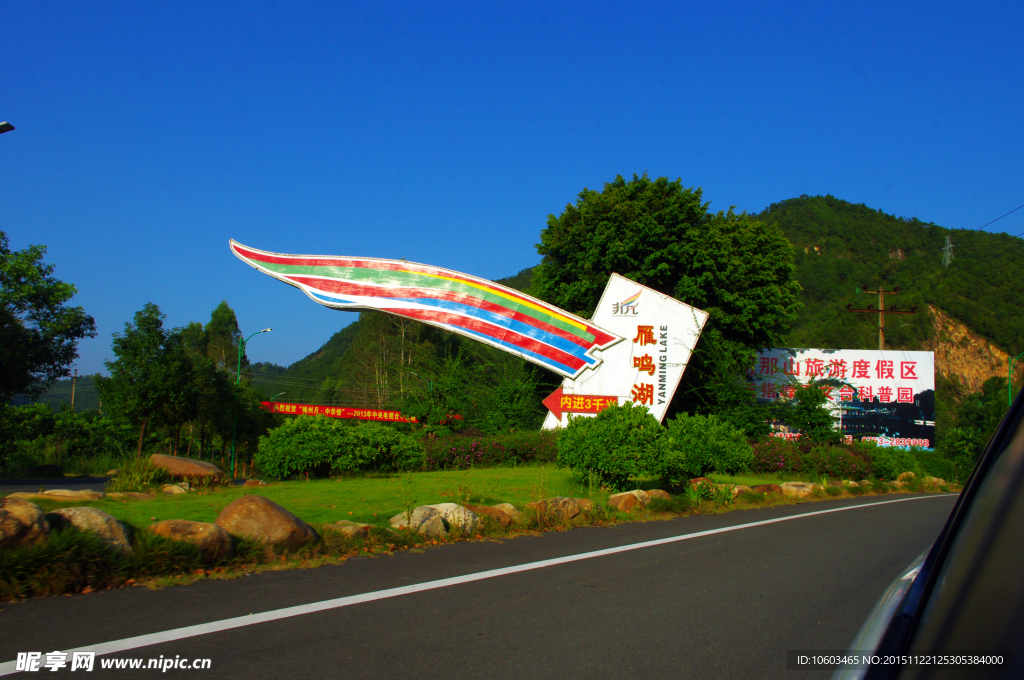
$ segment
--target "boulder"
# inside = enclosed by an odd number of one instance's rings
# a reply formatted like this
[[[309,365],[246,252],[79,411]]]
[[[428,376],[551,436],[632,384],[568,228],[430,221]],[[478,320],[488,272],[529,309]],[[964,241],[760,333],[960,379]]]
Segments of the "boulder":
[[[637,507],[641,508],[645,507],[650,500],[650,496],[646,491],[640,490],[634,490],[621,493],[613,494],[609,496],[608,503],[609,506],[623,512],[628,512]]]
[[[309,542],[315,541],[320,537],[315,530],[286,509],[270,500],[258,495],[244,495],[228,505],[220,512],[215,521],[216,525],[226,530],[229,534],[263,541],[270,545],[292,548],[297,548]]]
[[[732,497],[735,498],[741,493],[748,492],[752,491],[752,488],[746,485],[739,484],[741,485],[733,485],[731,489]]]
[[[527,503],[525,507],[534,510],[538,516],[544,516],[557,521],[568,521],[577,516],[580,511],[579,505],[574,499],[566,497],[554,497],[554,498]]]
[[[441,503],[425,506],[435,510],[439,513],[449,529],[458,528],[462,533],[467,534],[472,533],[476,529],[480,522],[480,517],[462,505],[454,503]]]
[[[900,489],[904,487],[905,486],[904,482],[898,480],[894,481],[888,482],[888,486],[893,488]]]
[[[152,454],[149,459],[151,464],[166,471],[173,477],[198,478],[212,477],[216,480],[222,479],[225,475],[219,468],[212,464],[198,460],[162,454]]]
[[[860,485],[864,487],[869,487],[869,488],[873,486],[873,484],[871,480],[864,479],[859,482]]]
[[[41,492],[18,492],[9,494],[8,498],[35,499],[45,499],[63,501],[98,500],[104,498],[106,494],[104,492],[89,490],[52,489]]]
[[[666,500],[671,500],[672,497],[671,494],[664,490],[660,489],[651,489],[646,491],[652,500],[656,498]]]
[[[774,484],[763,484],[752,487],[752,491],[764,493],[771,493],[782,494],[783,492],[781,486]]]
[[[26,500],[15,498],[7,497],[0,499],[0,549],[22,545],[30,545],[44,539],[49,530],[49,524],[40,508],[36,505]]]
[[[253,479],[249,479],[244,482],[242,486],[247,487],[251,487],[266,486],[266,482],[261,480]]]
[[[58,509],[46,514],[45,517],[53,528],[69,524],[82,531],[92,531],[113,547],[124,552],[131,552],[131,532],[129,527],[105,512],[96,508],[86,507],[71,507]]]
[[[590,499],[578,498],[573,498],[579,507],[581,512],[591,512],[593,508],[593,503]]]
[[[324,525],[323,532],[336,532],[341,534],[350,539],[366,539],[369,535],[368,524],[354,522],[346,520],[342,520],[332,524]]]
[[[850,480],[845,480],[842,482],[845,487],[852,488],[859,488],[860,484],[854,481]]]
[[[214,560],[224,559],[233,555],[233,544],[229,533],[219,526],[210,523],[175,519],[158,522],[147,527],[154,534],[174,540],[185,541],[196,544],[207,557]]]
[[[915,473],[907,471],[902,473],[897,476],[896,480],[903,483],[907,483],[912,480],[916,477]]]
[[[787,496],[799,498],[806,497],[815,491],[817,485],[801,482],[785,482],[781,486],[782,493]]]
[[[482,518],[486,517],[490,517],[496,521],[503,528],[509,527],[514,521],[512,516],[503,510],[495,507],[472,505],[465,505],[466,508],[477,515]]]
[[[713,485],[714,484],[712,480],[708,478],[704,477],[693,478],[693,479],[689,480],[689,484],[692,486],[697,486],[701,484]]]
[[[922,481],[922,485],[927,486],[933,486],[937,487],[942,486],[946,486],[947,482],[943,479],[930,476],[925,476]]]
[[[127,500],[146,500],[156,498],[156,495],[142,492],[114,492],[107,494],[107,498]]]
[[[513,520],[513,522],[519,522],[522,517],[522,513],[518,510],[510,503],[500,503],[490,507],[506,512]]]
[[[415,508],[411,512],[403,512],[391,518],[388,523],[395,529],[409,528],[425,536],[433,538],[446,536],[447,528],[441,513],[432,507],[420,506]]]
[[[165,485],[161,488],[161,492],[165,494],[174,495],[184,494],[188,493],[186,489],[178,485],[169,484]]]
[[[108,471],[107,470],[106,476],[113,477],[119,476],[122,472],[120,469],[115,468]]]

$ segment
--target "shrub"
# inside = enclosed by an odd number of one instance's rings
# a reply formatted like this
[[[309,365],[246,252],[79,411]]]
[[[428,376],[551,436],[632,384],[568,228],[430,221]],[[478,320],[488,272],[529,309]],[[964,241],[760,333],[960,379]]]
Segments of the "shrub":
[[[804,471],[814,471],[821,475],[843,479],[859,480],[868,476],[871,471],[871,461],[857,454],[854,447],[821,445],[813,448],[803,456],[802,462]]]
[[[557,453],[558,430],[543,430],[539,431],[523,431],[501,435],[455,435],[443,438],[424,439],[422,443],[426,453],[425,468],[429,470],[440,469],[464,469],[472,467],[483,467],[517,465],[534,462],[549,462],[555,460]]]
[[[413,437],[380,423],[360,423],[352,425],[322,416],[303,416],[287,420],[283,425],[260,437],[258,450],[254,458],[255,465],[268,475],[281,478],[308,471],[323,477],[330,473],[347,474],[368,469],[399,470],[415,469],[422,466],[423,458],[422,449]]]
[[[670,486],[679,487],[689,479],[704,476],[709,473],[736,474],[750,469],[753,462],[753,450],[746,441],[742,432],[727,422],[714,416],[681,414],[669,422],[661,446],[663,457],[661,475]]]
[[[917,462],[912,452],[896,447],[876,447],[873,456],[873,473],[880,480],[895,480],[902,472],[918,470]]]
[[[630,480],[657,473],[660,469],[658,440],[663,430],[659,422],[643,407],[635,407],[630,402],[622,406],[613,405],[602,411],[594,418],[574,417],[558,437],[557,461],[583,478],[588,478],[592,474],[603,484],[618,490],[627,488]]]
[[[121,466],[121,473],[106,483],[105,488],[106,492],[141,492],[159,484],[171,481],[171,476],[167,471],[152,464],[148,457],[125,460]]]
[[[949,481],[953,481],[958,474],[953,461],[943,457],[939,451],[923,449],[911,449],[923,474],[934,476]]]
[[[802,457],[799,447],[796,442],[779,437],[765,436],[752,443],[753,458],[751,465],[751,471],[758,473],[800,472],[802,468]]]

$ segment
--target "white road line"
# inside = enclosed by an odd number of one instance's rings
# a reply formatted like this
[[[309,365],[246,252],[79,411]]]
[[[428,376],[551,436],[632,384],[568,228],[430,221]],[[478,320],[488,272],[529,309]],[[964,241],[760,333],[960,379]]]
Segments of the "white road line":
[[[949,496],[951,494],[933,494],[836,508],[759,521],[588,552],[411,585],[360,594],[237,617],[72,649],[66,652],[93,651],[99,656],[212,633],[379,600],[564,564],[703,537],[815,516],[904,502]],[[16,673],[16,661],[0,663],[0,676]]]

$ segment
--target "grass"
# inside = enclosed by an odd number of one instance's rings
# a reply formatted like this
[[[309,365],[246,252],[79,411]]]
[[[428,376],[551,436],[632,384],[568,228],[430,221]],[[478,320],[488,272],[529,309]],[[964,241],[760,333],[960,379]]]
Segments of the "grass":
[[[582,483],[566,470],[547,464],[533,466],[443,471],[276,483],[261,487],[207,487],[190,494],[160,495],[150,500],[59,501],[34,499],[44,512],[71,504],[100,508],[135,528],[134,551],[127,555],[114,551],[93,535],[70,528],[52,532],[48,540],[35,546],[0,550],[0,599],[82,592],[137,583],[154,587],[191,582],[203,578],[230,578],[246,573],[338,563],[356,555],[389,553],[403,549],[417,550],[451,540],[511,537],[526,532],[558,530],[583,524],[598,525],[702,514],[888,492],[892,490],[880,481],[869,488],[826,488],[800,500],[777,494],[742,493],[734,499],[728,490],[706,486],[652,502],[649,507],[629,515],[605,507],[609,493],[593,482]],[[203,557],[195,546],[158,537],[144,529],[155,520],[182,519],[211,522],[227,504],[248,493],[256,493],[282,505],[322,533],[322,540],[295,551],[280,550],[249,540],[236,541],[236,556],[215,563]],[[526,524],[505,530],[488,517],[473,536],[461,536],[456,532],[446,539],[430,540],[408,531],[396,532],[388,530],[388,518],[418,505],[448,502],[488,505],[508,501],[521,508],[528,502],[558,496],[589,498],[595,508],[565,524],[525,511]],[[374,524],[367,539],[351,539],[324,526],[342,519]],[[780,483],[786,479],[713,475],[715,483],[747,484]],[[641,488],[656,488],[656,480],[645,480]],[[902,491],[917,491],[912,484]]]

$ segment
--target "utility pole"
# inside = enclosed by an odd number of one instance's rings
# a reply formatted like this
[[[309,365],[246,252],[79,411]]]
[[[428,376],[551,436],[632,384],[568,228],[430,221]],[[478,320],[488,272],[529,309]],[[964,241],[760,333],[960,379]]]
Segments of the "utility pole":
[[[894,304],[889,309],[885,309],[885,295],[895,295],[899,294],[899,287],[896,287],[894,291],[859,289],[855,289],[858,294],[862,292],[872,294],[878,294],[878,308],[876,311],[873,305],[869,305],[866,309],[853,309],[851,304],[847,305],[847,312],[874,313],[877,311],[879,318],[879,351],[883,351],[885,342],[885,314],[916,314],[917,306],[913,307],[909,310],[897,310]]]
[[[945,238],[945,244],[942,250],[943,255],[942,266],[946,268],[950,265],[954,258],[953,253],[954,244],[951,242],[951,238],[947,235]]]
[[[74,374],[72,382],[71,405],[71,412],[74,413],[75,391],[77,376],[77,367],[74,371]]]

